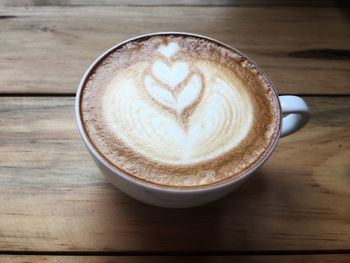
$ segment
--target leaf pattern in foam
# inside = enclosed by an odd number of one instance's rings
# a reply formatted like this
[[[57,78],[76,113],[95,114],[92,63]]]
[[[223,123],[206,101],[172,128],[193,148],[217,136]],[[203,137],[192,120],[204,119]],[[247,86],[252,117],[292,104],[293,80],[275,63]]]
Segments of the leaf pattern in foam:
[[[178,96],[177,101],[177,113],[180,114],[187,108],[194,104],[198,99],[200,95],[202,88],[202,79],[197,75],[193,75],[191,79],[187,82],[186,86],[183,89]]]
[[[164,106],[175,110],[176,108],[176,104],[177,104],[174,97],[172,93],[163,87],[159,86],[155,81],[152,76],[148,75],[146,75],[144,80],[146,89],[150,96],[159,103]]]

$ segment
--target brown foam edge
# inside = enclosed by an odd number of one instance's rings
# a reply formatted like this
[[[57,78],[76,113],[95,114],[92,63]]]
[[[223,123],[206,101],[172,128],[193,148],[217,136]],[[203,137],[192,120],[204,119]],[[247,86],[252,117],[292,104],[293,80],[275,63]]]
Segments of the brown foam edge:
[[[156,33],[152,33],[139,36],[129,39],[114,46],[100,55],[90,66],[86,71],[79,84],[77,95],[78,96],[79,118],[80,125],[85,137],[98,155],[109,164],[112,169],[118,174],[122,173],[132,179],[152,187],[157,187],[163,189],[190,190],[208,189],[217,186],[223,185],[229,182],[234,181],[248,174],[248,171],[254,172],[259,167],[265,163],[276,146],[281,132],[282,116],[281,106],[278,98],[278,94],[271,81],[263,70],[251,59],[240,51],[231,46],[217,40],[204,36],[196,34],[179,32],[158,32]],[[271,90],[274,95],[275,103],[276,106],[274,112],[279,120],[275,128],[274,137],[261,155],[255,161],[242,171],[230,177],[211,183],[205,184],[198,186],[169,186],[144,180],[118,167],[109,160],[96,146],[91,139],[83,123],[82,116],[81,100],[82,100],[83,89],[90,76],[90,73],[95,71],[96,69],[103,61],[107,57],[117,49],[133,41],[139,41],[146,40],[152,37],[159,36],[172,36],[170,35],[177,36],[192,37],[206,40],[228,49],[239,55],[243,60],[249,62],[249,66],[252,70],[256,70],[258,75],[262,77],[261,81],[263,81],[266,88]]]

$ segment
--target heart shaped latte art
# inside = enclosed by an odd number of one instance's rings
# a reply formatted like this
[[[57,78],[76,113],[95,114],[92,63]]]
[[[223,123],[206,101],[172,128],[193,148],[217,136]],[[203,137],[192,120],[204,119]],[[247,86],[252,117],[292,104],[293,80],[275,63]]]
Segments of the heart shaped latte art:
[[[179,45],[176,43],[172,42],[167,45],[161,45],[158,47],[158,51],[164,56],[168,58],[170,58],[175,54],[177,53],[179,49]]]
[[[163,62],[158,60],[153,63],[152,68],[152,72],[155,77],[160,81],[167,85],[171,90],[175,90],[176,87],[189,76],[189,72],[190,73],[188,64],[185,62],[176,62],[169,65]]]
[[[150,75],[145,76],[145,86],[147,91],[152,98],[160,104],[165,107],[171,109],[175,111],[177,115],[182,115],[183,111],[194,104],[200,97],[201,92],[202,88],[202,80],[198,75],[194,74],[186,83],[179,93],[176,95],[165,87],[160,84],[154,80],[154,78]]]

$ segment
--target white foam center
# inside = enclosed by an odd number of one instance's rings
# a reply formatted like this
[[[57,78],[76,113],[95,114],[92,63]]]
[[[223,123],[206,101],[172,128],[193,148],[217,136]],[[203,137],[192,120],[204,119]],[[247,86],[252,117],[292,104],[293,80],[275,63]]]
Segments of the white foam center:
[[[165,63],[161,61],[158,60],[153,63],[152,70],[152,72],[156,78],[165,84],[169,86],[170,89],[174,90],[189,74],[189,67],[187,63],[183,62],[176,62],[169,66]]]
[[[144,81],[146,88],[140,88],[133,74],[129,72],[125,72],[112,81],[104,97],[103,106],[103,112],[107,125],[117,138],[123,142],[134,151],[152,160],[166,164],[179,165],[193,164],[219,157],[237,146],[247,135],[252,125],[253,119],[253,109],[248,95],[240,89],[234,87],[234,83],[230,83],[217,76],[211,75],[211,68],[206,65],[199,66],[205,75],[205,90],[192,114],[184,120],[182,114],[184,110],[195,102],[199,97],[200,89],[204,88],[199,77],[194,75],[178,96],[174,96],[170,91],[154,83],[152,76],[146,76]]]
[[[103,114],[107,124],[115,136],[134,151],[149,159],[166,164],[179,165],[194,164],[222,156],[239,144],[248,134],[253,122],[253,107],[249,96],[239,80],[231,76],[227,77],[227,73],[219,71],[215,65],[198,61],[174,61],[170,58],[177,52],[179,47],[176,43],[171,43],[166,46],[159,46],[158,51],[164,55],[166,59],[153,61],[151,73],[142,74],[150,66],[146,63],[141,63],[134,66],[117,75],[107,88],[103,101]],[[186,113],[186,109],[191,110]]]

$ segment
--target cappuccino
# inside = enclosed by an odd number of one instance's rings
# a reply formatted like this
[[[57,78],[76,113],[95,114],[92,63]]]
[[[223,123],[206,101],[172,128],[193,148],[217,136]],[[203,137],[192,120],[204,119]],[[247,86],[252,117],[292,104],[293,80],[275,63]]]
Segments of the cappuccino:
[[[270,83],[259,71],[253,63],[238,52],[214,41],[194,36],[187,36],[172,34],[144,37],[124,44],[108,53],[92,71],[84,84],[80,104],[82,122],[89,139],[101,156],[117,169],[138,180],[148,183],[166,187],[189,188],[203,187],[238,177],[254,167],[263,160],[278,135],[281,116],[277,97]]]

